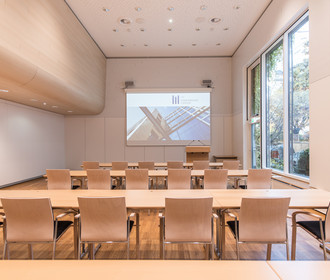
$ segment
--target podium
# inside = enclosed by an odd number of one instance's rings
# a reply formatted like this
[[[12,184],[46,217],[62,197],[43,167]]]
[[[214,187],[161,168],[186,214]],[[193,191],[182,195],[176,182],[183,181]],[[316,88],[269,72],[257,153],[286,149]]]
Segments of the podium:
[[[210,146],[186,146],[186,162],[200,161],[204,160],[209,161],[209,158]]]

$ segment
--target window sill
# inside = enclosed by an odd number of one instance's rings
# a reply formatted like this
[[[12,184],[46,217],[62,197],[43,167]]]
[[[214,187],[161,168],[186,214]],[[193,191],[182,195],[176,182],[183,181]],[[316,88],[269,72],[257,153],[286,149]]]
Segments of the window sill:
[[[273,174],[272,179],[289,185],[294,187],[302,189],[306,189],[311,188],[309,179],[306,178],[306,179],[293,175],[284,174],[284,173],[276,171],[273,171]]]

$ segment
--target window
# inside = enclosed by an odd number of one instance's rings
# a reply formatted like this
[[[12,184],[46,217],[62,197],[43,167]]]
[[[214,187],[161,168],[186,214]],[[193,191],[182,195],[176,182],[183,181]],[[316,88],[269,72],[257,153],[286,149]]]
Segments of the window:
[[[309,171],[309,20],[307,12],[271,46],[261,55],[259,59],[248,68],[248,80],[249,120],[251,136],[251,168],[271,168],[278,171],[295,175],[309,177]]]

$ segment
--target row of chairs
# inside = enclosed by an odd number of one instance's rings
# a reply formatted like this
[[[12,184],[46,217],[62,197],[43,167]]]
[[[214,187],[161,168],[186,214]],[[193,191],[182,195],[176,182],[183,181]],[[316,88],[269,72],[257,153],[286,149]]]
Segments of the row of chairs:
[[[204,189],[227,189],[228,173],[228,169],[205,169],[204,174]],[[109,170],[97,169],[87,169],[87,182],[88,189],[110,189],[112,184]],[[168,189],[190,189],[191,183],[191,169],[168,169],[168,180],[167,185]],[[50,169],[46,171],[48,182],[48,189],[71,189],[71,182],[70,171],[67,169]],[[126,185],[126,189],[148,189],[149,187],[148,169],[125,169]],[[251,169],[248,171],[247,184],[247,188],[271,188],[271,179],[272,171],[269,169]]]
[[[4,211],[4,249],[3,258],[9,258],[9,250],[8,245],[12,243],[22,243],[29,244],[31,257],[33,258],[32,244],[37,243],[53,243],[53,260],[55,256],[56,242],[72,224],[72,221],[63,221],[58,219],[75,212],[69,211],[59,215],[54,219],[50,198],[5,198],[1,199]],[[165,198],[165,213],[160,215],[160,234],[161,258],[164,258],[165,244],[174,243],[198,243],[208,245],[206,252],[206,258],[213,258],[214,245],[213,230],[214,219],[218,218],[212,211],[213,197],[205,198]],[[237,259],[239,259],[239,243],[256,243],[267,244],[267,259],[271,259],[271,243],[286,244],[287,258],[289,260],[289,253],[287,223],[287,215],[290,198],[242,198],[239,221],[236,216],[229,213],[235,220],[227,222],[236,240]],[[127,215],[125,197],[78,197],[79,213],[74,216],[78,221],[79,228],[78,232],[79,247],[78,258],[80,258],[80,249],[82,244],[94,245],[96,243],[127,243],[127,258],[129,258],[129,235],[134,223],[130,220],[135,214]],[[298,224],[306,229],[308,223],[311,228],[319,226],[319,238],[322,242],[325,261],[326,257],[325,244],[330,241],[329,229],[330,219],[327,214],[325,221],[307,221],[296,222],[296,216],[302,212],[295,212],[293,216],[293,226],[291,259],[295,260],[296,240],[296,225]],[[93,248],[90,252],[90,258],[96,258]],[[140,236],[137,227],[136,237]],[[139,243],[137,239],[137,251]]]

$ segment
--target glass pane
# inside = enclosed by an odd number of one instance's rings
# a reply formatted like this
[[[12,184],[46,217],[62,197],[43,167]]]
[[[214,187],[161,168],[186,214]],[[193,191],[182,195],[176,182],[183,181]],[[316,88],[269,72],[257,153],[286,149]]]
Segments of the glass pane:
[[[289,33],[289,172],[298,175],[309,176],[309,22],[307,17],[299,26]]]
[[[260,135],[261,137],[260,128],[260,123],[256,123],[251,125],[252,149],[252,168],[256,169],[257,168],[261,168],[261,140]]]
[[[281,170],[283,171],[283,116],[284,112],[283,111],[283,40],[266,54],[266,94],[265,92],[266,100],[266,167]]]
[[[252,78],[251,85],[251,116],[256,116],[260,115],[260,64],[259,64],[251,70],[251,80]]]

